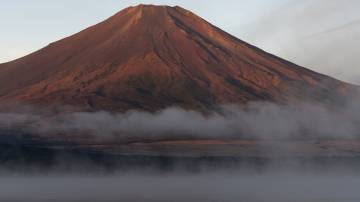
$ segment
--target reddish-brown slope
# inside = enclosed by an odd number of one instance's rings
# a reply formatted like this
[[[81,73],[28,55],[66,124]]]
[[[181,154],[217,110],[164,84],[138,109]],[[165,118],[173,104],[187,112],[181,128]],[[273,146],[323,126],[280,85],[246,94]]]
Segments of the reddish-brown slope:
[[[340,94],[345,93],[352,86],[298,66],[269,54],[238,39],[213,26],[192,13],[179,7],[155,6],[140,5],[136,7],[129,7],[103,22],[72,36],[54,43],[26,57],[0,65],[0,101],[14,101],[44,105],[75,105],[88,110],[107,110],[122,111],[133,109],[155,110],[174,105],[190,108],[202,109],[211,107],[217,104],[234,103],[243,103],[255,100],[265,100],[279,102],[286,102],[294,100],[310,100],[327,101]]]

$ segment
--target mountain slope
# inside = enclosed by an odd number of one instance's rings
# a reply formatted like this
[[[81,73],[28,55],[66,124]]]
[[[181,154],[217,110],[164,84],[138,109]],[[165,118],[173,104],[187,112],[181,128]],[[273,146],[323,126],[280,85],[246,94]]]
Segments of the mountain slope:
[[[352,86],[329,77],[301,67],[267,53],[228,34],[185,9],[178,7],[141,5],[125,9],[105,21],[69,37],[54,43],[34,53],[14,61],[0,65],[0,102],[18,102],[30,104],[50,106],[73,105],[86,110],[99,110],[122,111],[137,109],[153,111],[166,107],[177,105],[185,108],[200,109],[210,108],[218,104],[239,103],[262,100],[282,103],[306,100],[324,102],[331,102],[337,97],[348,93]]]

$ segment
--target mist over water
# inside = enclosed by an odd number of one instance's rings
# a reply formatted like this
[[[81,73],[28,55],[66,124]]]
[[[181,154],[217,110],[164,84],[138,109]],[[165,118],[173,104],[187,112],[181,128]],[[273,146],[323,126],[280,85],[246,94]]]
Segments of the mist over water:
[[[345,139],[358,139],[360,135],[360,113],[359,98],[349,98],[343,106],[336,108],[328,107],[319,103],[297,103],[290,105],[282,105],[264,102],[252,102],[245,106],[229,105],[220,106],[217,110],[205,115],[201,113],[176,107],[167,108],[153,113],[141,111],[131,111],[124,113],[116,113],[103,111],[95,112],[76,112],[56,114],[52,111],[40,110],[36,108],[28,108],[24,110],[0,112],[0,129],[7,131],[16,131],[42,137],[69,134],[80,134],[88,138],[107,139],[116,138],[120,139],[135,138],[186,138],[190,137],[197,138],[228,138],[273,139],[293,139],[304,138],[317,139],[322,138]]]
[[[20,172],[16,172],[17,166],[10,163],[6,170],[0,172],[0,201],[90,201],[94,202],[113,201],[198,202],[206,201],[241,202],[360,202],[360,173],[355,169],[359,167],[359,158],[350,158],[346,162],[338,161],[336,167],[313,159],[309,164],[314,161],[317,166],[308,166],[302,161],[294,157],[285,163],[282,159],[266,162],[266,166],[256,160],[254,164],[242,164],[238,167],[230,157],[229,162],[208,160],[199,160],[198,166],[202,169],[197,169],[193,172],[184,168],[183,162],[166,168],[166,163],[171,164],[167,158],[156,162],[155,168],[150,168],[150,160],[142,160],[139,166],[132,168],[107,170],[98,167],[97,162],[84,158],[74,158],[70,156],[62,159],[60,163],[51,166],[50,171],[27,165]],[[174,107],[153,113],[137,111],[122,113],[98,112],[87,112],[57,113],[30,107],[25,110],[7,111],[0,112],[0,124],[1,134],[27,134],[38,137],[61,137],[68,134],[81,134],[84,138],[107,139],[150,138],[176,139],[180,137],[188,137],[201,139],[230,137],[234,138],[251,138],[259,140],[279,140],[296,141],[300,139],[328,139],[358,141],[360,126],[360,108],[356,99],[350,99],[342,108],[332,108],[313,103],[303,103],[295,105],[283,105],[255,102],[242,107],[233,105],[222,106],[216,111],[206,114]],[[93,168],[97,172],[80,172],[84,168]],[[77,172],[71,172],[73,166]],[[45,150],[40,156],[49,152]]]
[[[129,173],[107,176],[67,176],[62,175],[40,176],[23,176],[2,177],[0,183],[0,200],[5,201],[94,201],[152,201],[156,202],[169,201],[180,202],[187,201],[191,202],[212,201],[277,202],[355,202],[360,200],[360,194],[358,190],[360,183],[359,175],[339,172],[318,174],[306,173],[266,171],[262,173],[217,171],[198,174],[171,173],[163,174],[155,174]]]

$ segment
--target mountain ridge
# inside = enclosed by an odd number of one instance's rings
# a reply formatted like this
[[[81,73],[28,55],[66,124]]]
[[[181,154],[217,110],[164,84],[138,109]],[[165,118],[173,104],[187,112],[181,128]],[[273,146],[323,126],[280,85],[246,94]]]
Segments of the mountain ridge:
[[[252,101],[267,101],[283,103],[306,100],[321,102],[331,102],[337,98],[350,93],[354,86],[289,62],[249,44],[225,32],[189,11],[178,6],[172,7],[167,6],[139,5],[122,10],[106,20],[68,37],[50,44],[44,48],[20,59],[0,65],[0,102],[20,102],[43,106],[75,105],[85,110],[94,111],[98,110],[121,111],[136,109],[154,111],[174,105],[191,109],[208,109],[220,104],[242,104]]]

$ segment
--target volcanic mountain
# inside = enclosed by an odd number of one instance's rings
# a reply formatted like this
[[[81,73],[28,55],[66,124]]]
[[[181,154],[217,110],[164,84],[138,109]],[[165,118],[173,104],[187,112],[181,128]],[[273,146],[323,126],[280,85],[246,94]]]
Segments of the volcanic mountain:
[[[89,111],[101,110],[124,111],[135,109],[153,111],[170,106],[177,106],[193,109],[209,109],[219,104],[236,103],[246,103],[250,101],[268,101],[281,103],[306,100],[322,102],[332,102],[335,98],[348,93],[353,86],[299,66],[277,57],[236,38],[207,22],[191,12],[179,7],[140,5],[139,6],[126,8],[103,22],[82,31],[74,35],[53,43],[42,49],[29,55],[11,62],[0,65],[0,101],[10,103],[17,102],[45,106],[73,105]]]

